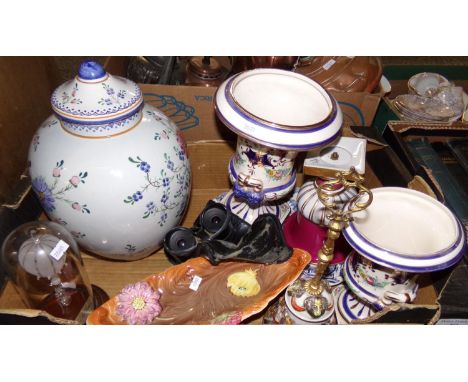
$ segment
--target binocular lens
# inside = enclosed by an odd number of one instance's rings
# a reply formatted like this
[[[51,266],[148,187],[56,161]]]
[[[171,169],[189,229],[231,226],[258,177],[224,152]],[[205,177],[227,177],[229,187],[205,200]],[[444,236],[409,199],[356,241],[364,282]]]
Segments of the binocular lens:
[[[211,233],[215,233],[219,231],[223,226],[226,221],[227,215],[227,211],[224,209],[216,207],[208,208],[203,215],[202,219],[201,224],[207,231]]]
[[[171,250],[175,251],[184,250],[188,249],[196,245],[196,241],[194,236],[191,230],[180,227],[179,229],[175,230],[171,234],[168,239],[168,246]]]
[[[197,247],[197,242],[195,236],[191,230],[184,227],[178,227],[173,229],[167,233],[164,242],[164,247],[165,251],[168,256],[169,260],[174,263],[180,263],[186,260],[191,257],[194,253]]]
[[[176,246],[177,244],[177,247],[181,249],[186,248],[187,244],[187,242],[184,238],[178,240]]]

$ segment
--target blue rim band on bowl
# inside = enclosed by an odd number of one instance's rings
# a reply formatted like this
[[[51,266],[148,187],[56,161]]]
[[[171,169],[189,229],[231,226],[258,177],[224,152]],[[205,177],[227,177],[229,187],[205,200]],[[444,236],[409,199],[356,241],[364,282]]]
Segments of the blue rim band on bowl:
[[[267,142],[263,140],[250,136],[237,128],[225,119],[223,115],[220,112],[215,104],[215,109],[218,117],[224,124],[237,134],[242,137],[257,143],[273,148],[283,150],[302,150],[306,151],[313,148],[317,147],[324,146],[334,141],[337,137],[341,135],[342,126],[341,125],[337,132],[330,137],[318,142],[313,143],[304,145],[297,145],[281,144],[274,142]]]
[[[227,83],[225,87],[224,94],[227,102],[235,112],[243,118],[258,126],[275,131],[292,133],[297,134],[315,132],[323,129],[330,125],[334,121],[337,114],[337,102],[323,87],[322,89],[330,99],[332,106],[332,111],[324,120],[312,125],[307,129],[301,127],[286,129],[275,126],[281,126],[280,124],[261,122],[260,118],[255,118],[249,113],[241,108],[234,100],[231,93],[231,88],[233,82],[241,73],[232,77]],[[303,126],[307,128],[308,126]]]
[[[426,256],[422,255],[415,257],[409,254],[403,254],[396,252],[388,250],[384,250],[373,243],[363,236],[356,228],[352,221],[345,230],[347,233],[351,232],[355,235],[366,244],[375,249],[379,251],[384,251],[390,255],[400,258],[411,259],[420,259],[427,260],[440,258],[445,256],[454,250],[459,246],[460,242],[463,238],[463,235],[459,235],[457,240],[450,246],[439,251],[433,253]],[[457,223],[457,228],[461,229]],[[348,236],[350,240],[354,240],[352,238]]]
[[[457,220],[460,234],[456,241],[457,245],[453,251],[447,253],[446,256],[448,256],[458,248],[459,248],[458,252],[451,258],[447,261],[433,265],[422,265],[418,267],[412,266],[406,266],[395,262],[391,260],[382,259],[382,257],[377,256],[362,248],[350,235],[347,229],[342,232],[347,241],[357,252],[378,264],[391,268],[413,273],[420,273],[436,271],[445,269],[457,263],[463,255],[466,247],[464,231],[459,221]],[[378,252],[379,252],[392,258],[392,253],[378,248]],[[427,258],[421,259],[419,260],[422,261],[427,260]],[[439,256],[439,260],[444,258]],[[418,260],[418,258],[414,258],[413,260]]]

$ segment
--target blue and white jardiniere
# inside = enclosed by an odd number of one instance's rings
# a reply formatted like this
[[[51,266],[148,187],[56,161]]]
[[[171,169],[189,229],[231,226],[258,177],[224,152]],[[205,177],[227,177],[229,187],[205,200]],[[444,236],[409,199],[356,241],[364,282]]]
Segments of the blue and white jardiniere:
[[[230,161],[228,170],[233,187],[232,193],[236,201],[232,203],[231,193],[220,199],[230,208],[229,203],[236,207],[232,211],[250,222],[258,215],[273,209],[280,211],[279,217],[282,222],[289,214],[290,210],[285,196],[290,195],[296,184],[296,174],[294,163],[298,152],[328,145],[340,135],[343,120],[341,111],[336,101],[324,88],[314,81],[300,74],[278,69],[253,69],[233,76],[221,84],[216,93],[214,102],[217,115],[224,124],[239,136],[235,155]]]

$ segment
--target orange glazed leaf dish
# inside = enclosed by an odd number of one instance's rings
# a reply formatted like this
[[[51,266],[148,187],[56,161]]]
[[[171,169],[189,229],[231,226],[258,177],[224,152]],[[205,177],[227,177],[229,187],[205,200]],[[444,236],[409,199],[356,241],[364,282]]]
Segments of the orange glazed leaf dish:
[[[202,257],[194,258],[147,278],[142,282],[135,284],[142,297],[134,295],[126,310],[121,306],[129,296],[121,297],[129,287],[124,289],[120,295],[114,297],[88,315],[87,324],[97,325],[141,323],[160,324],[236,324],[261,311],[283,290],[299,277],[304,268],[310,261],[309,253],[299,249],[294,249],[292,256],[283,263],[269,265],[243,262],[224,262],[215,266]],[[247,284],[232,285],[232,276],[228,288],[228,277],[242,272],[246,273],[255,287],[249,292]],[[143,313],[146,307],[148,314],[138,321],[132,313]],[[233,291],[234,286],[239,290],[245,290],[245,294]]]

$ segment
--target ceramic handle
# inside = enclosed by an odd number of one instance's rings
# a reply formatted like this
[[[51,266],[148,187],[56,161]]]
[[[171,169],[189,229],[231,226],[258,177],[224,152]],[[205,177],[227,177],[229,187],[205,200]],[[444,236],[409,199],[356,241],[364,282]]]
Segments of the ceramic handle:
[[[400,285],[393,288],[394,289],[384,291],[383,296],[382,294],[381,300],[386,306],[394,302],[401,303],[411,303],[415,296],[414,288],[418,286],[413,285],[413,287],[410,285]]]
[[[256,206],[262,203],[265,197],[263,190],[263,183],[262,181],[241,173],[234,184],[234,194],[236,198],[245,200],[248,204],[252,206]]]

